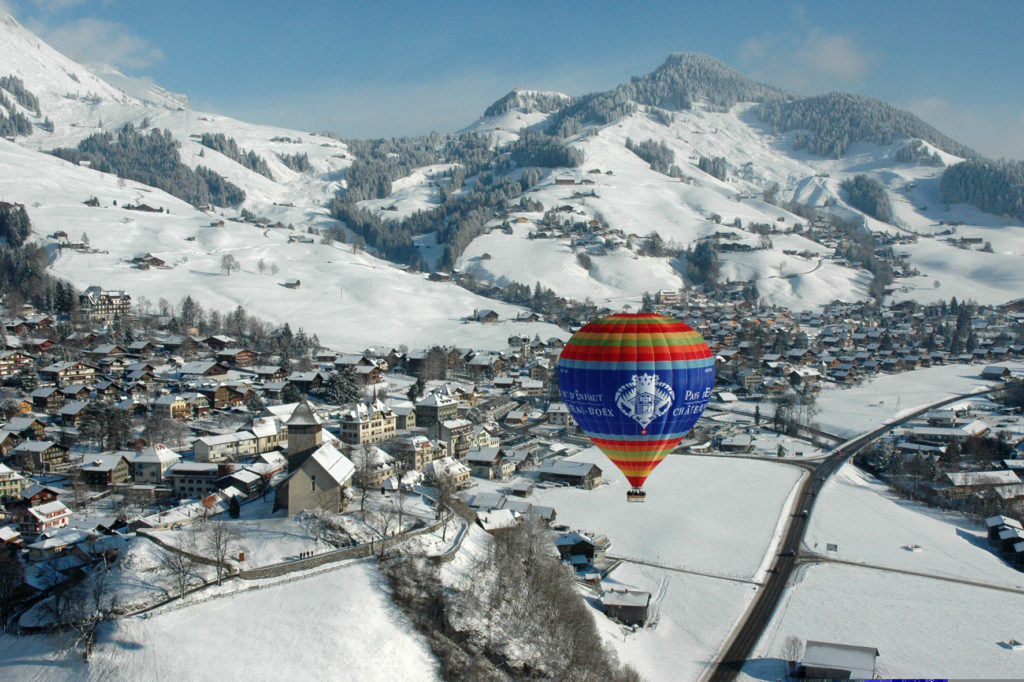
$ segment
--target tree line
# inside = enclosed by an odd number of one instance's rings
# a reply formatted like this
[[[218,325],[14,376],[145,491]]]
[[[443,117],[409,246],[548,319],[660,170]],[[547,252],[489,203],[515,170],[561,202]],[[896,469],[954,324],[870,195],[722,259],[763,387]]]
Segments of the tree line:
[[[763,121],[770,124],[776,133],[799,131],[794,137],[793,148],[796,152],[805,148],[813,154],[824,157],[839,158],[852,143],[867,142],[888,145],[901,138],[920,138],[948,153],[967,158],[977,158],[977,153],[943,134],[916,116],[879,100],[849,93],[831,92],[823,95],[798,99],[770,99],[757,106],[756,114]]]
[[[240,148],[234,139],[226,136],[222,133],[203,133],[200,139],[200,144],[219,152],[248,169],[260,174],[269,179],[275,180],[265,160],[253,151]]]
[[[883,222],[891,223],[893,219],[893,213],[892,206],[884,186],[876,179],[863,174],[859,174],[850,179],[845,180],[840,184],[841,189],[847,193],[847,203],[861,211]]]
[[[943,175],[940,185],[941,200],[946,204],[966,203],[988,213],[1007,216],[1024,221],[1024,162],[975,160],[964,161],[947,168]]]
[[[96,133],[84,139],[74,148],[56,148],[49,153],[72,163],[88,162],[93,169],[115,174],[119,177],[137,181],[165,191],[174,196],[195,205],[207,203],[222,207],[240,204],[245,198],[244,191],[207,167],[200,166],[193,170],[181,162],[178,149],[180,145],[174,139],[170,131],[153,129],[147,134],[141,132],[128,122],[114,135],[108,132]]]

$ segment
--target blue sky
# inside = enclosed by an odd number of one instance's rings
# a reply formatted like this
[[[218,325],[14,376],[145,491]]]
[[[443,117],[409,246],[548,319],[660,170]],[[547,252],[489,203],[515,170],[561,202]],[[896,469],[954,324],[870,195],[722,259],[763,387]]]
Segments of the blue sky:
[[[167,89],[188,94],[194,107],[248,120],[307,130],[332,129],[347,137],[373,137],[454,131],[474,121],[486,106],[516,85],[579,94],[608,88],[656,68],[671,52],[692,51],[710,54],[755,79],[808,94],[840,89],[879,98],[916,113],[946,133],[990,156],[1024,158],[1024,96],[1019,69],[1024,63],[1024,4],[1019,2],[871,1],[788,4],[741,2],[587,2],[332,2],[328,0],[290,3],[225,0],[174,0],[0,0],[1,6],[56,47],[85,62],[109,62],[131,75],[151,78]]]

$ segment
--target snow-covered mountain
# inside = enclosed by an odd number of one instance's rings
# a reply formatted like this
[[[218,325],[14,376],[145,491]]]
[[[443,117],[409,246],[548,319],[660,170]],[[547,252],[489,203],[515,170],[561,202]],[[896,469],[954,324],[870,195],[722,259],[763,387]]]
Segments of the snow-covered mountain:
[[[872,275],[855,264],[833,258],[834,246],[807,238],[807,220],[783,208],[788,200],[860,222],[870,231],[918,240],[896,245],[909,276],[895,280],[896,298],[967,298],[997,303],[1024,289],[1024,226],[964,205],[944,206],[938,191],[943,167],[896,160],[915,135],[926,137],[921,148],[951,165],[961,159],[923,125],[889,125],[882,136],[851,142],[837,159],[808,153],[807,129],[786,130],[797,114],[783,109],[769,125],[758,112],[758,101],[793,102],[795,96],[748,80],[708,56],[674,55],[657,70],[609,92],[582,96],[515,89],[462,132],[487,136],[494,160],[468,175],[463,161],[448,159],[402,171],[384,195],[357,204],[387,225],[433,210],[500,178],[524,187],[508,204],[528,198],[531,210],[508,213],[494,205],[490,222],[450,256],[455,269],[484,282],[541,284],[561,295],[614,308],[637,304],[642,293],[683,286],[686,266],[676,253],[717,234],[720,281],[752,280],[764,301],[809,309],[835,299],[866,298]],[[498,348],[512,334],[565,335],[553,325],[463,323],[476,309],[493,308],[507,321],[520,310],[376,257],[373,241],[365,251],[321,236],[339,224],[330,210],[333,198],[344,195],[355,153],[336,137],[255,124],[190,109],[186,98],[107,69],[98,74],[58,53],[9,16],[0,18],[0,76],[15,76],[38,101],[38,112],[7,93],[12,109],[32,122],[32,132],[0,141],[0,200],[26,204],[38,240],[53,247],[52,271],[81,289],[92,284],[129,291],[135,300],[156,306],[162,298],[174,306],[188,293],[205,307],[228,310],[240,305],[268,321],[301,327],[333,346],[454,344]],[[45,151],[74,147],[97,132],[115,135],[126,123],[145,134],[169,130],[184,168],[204,167],[245,192],[242,204],[203,211],[159,189],[56,158]],[[576,167],[524,170],[512,160],[523,129],[557,132],[580,162]],[[864,173],[880,182],[890,197],[894,219],[885,224],[848,205],[842,181]],[[428,269],[437,265],[445,251],[439,226],[410,236]],[[263,163],[261,173],[200,141],[220,134]],[[666,149],[673,168],[661,173],[626,145]],[[559,223],[594,223],[586,234],[541,229],[545,212],[552,210]],[[934,236],[951,230],[956,239],[982,237],[992,252],[960,248]],[[58,249],[53,233],[65,231],[73,242],[87,234],[91,251]],[[138,270],[127,259],[148,252],[167,262],[167,269]],[[220,265],[226,254],[239,260],[241,271],[223,275]],[[165,208],[161,214],[125,210],[125,203]],[[700,169],[702,157],[717,164],[717,177]],[[652,254],[648,237],[655,233],[666,248]],[[243,209],[260,222],[236,222]],[[284,279],[299,279],[299,289],[283,288]],[[776,187],[774,204],[763,200]],[[98,208],[82,203],[95,195]]]

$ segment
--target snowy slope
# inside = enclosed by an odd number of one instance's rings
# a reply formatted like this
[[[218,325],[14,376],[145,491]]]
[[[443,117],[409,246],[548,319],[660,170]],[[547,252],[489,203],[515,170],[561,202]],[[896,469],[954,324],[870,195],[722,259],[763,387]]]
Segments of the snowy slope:
[[[422,275],[410,274],[372,256],[340,244],[288,243],[289,237],[300,233],[282,229],[267,229],[228,220],[223,228],[210,226],[212,217],[158,190],[64,162],[0,140],[0,166],[10,171],[0,175],[0,198],[26,203],[37,239],[53,247],[53,272],[81,289],[93,284],[130,291],[136,303],[154,308],[162,298],[175,307],[187,293],[208,309],[230,310],[239,305],[258,317],[317,334],[323,344],[340,349],[357,349],[372,346],[455,344],[483,348],[503,348],[512,333],[567,337],[556,327],[534,323],[481,325],[461,322],[476,309],[493,308],[505,319],[514,318],[520,309],[472,294],[450,283],[427,282]],[[48,235],[64,229],[74,241],[85,234],[96,253],[83,253],[65,249],[60,253]],[[165,260],[170,269],[137,270],[124,260],[147,251]],[[169,213],[146,213],[119,208],[126,202],[141,202],[167,209]],[[227,254],[237,259],[242,269],[229,276],[221,273],[220,261]],[[292,277],[301,280],[301,289],[286,289],[281,284]],[[95,194],[102,206],[90,209],[81,202]],[[263,275],[258,271],[261,259],[266,267]]]

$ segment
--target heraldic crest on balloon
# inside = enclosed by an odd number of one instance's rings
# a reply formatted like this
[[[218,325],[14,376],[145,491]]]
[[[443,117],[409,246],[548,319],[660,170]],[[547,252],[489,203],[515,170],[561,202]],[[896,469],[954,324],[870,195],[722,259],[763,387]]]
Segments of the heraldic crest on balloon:
[[[623,473],[632,486],[626,497],[631,501],[643,501],[645,493],[641,488],[653,470],[690,430],[703,412],[710,398],[715,376],[714,357],[701,336],[687,324],[673,318],[651,313],[630,314],[620,313],[592,321],[575,333],[563,349],[558,361],[558,379],[563,401],[577,424]]]
[[[653,420],[666,414],[675,400],[675,394],[671,387],[654,374],[633,375],[631,382],[622,385],[616,393],[615,400],[617,406],[625,415],[638,423],[645,431]]]

